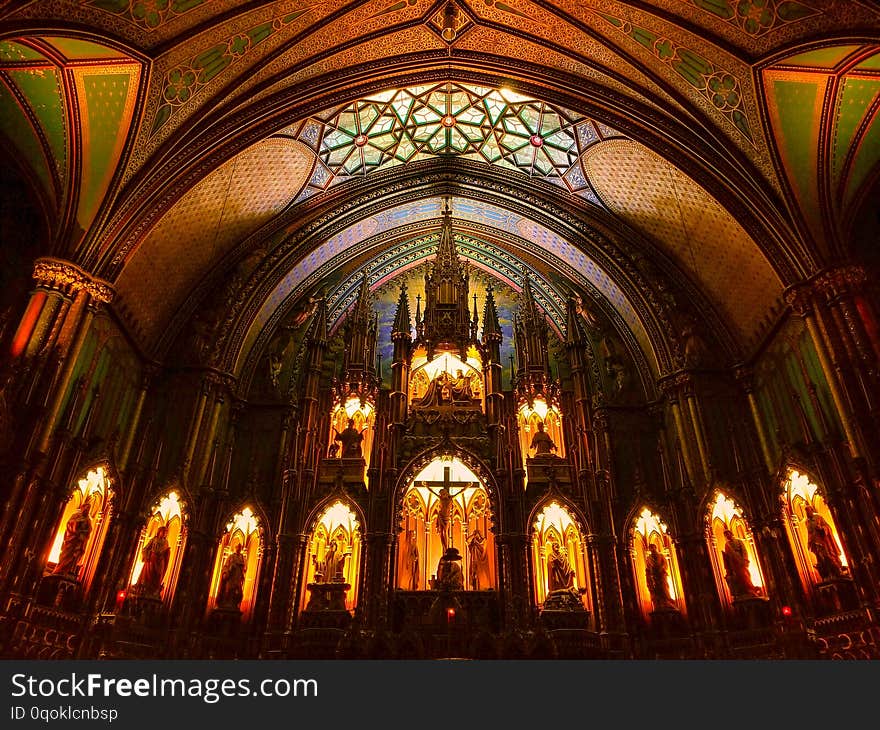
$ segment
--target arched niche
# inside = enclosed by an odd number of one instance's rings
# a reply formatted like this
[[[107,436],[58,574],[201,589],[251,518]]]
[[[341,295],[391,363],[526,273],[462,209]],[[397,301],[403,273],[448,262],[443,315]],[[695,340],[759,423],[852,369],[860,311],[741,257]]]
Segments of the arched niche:
[[[459,550],[465,590],[487,590],[497,588],[496,549],[491,526],[493,522],[492,506],[488,491],[482,481],[466,463],[457,457],[439,455],[417,472],[404,493],[396,575],[398,589],[417,591],[433,589],[439,562],[444,552],[441,530],[446,524],[446,547]]]
[[[551,577],[554,555],[558,552],[572,572],[572,585],[585,599],[589,604],[589,574],[587,566],[586,542],[580,528],[567,507],[556,501],[551,501],[537,511],[532,527],[532,545],[536,602],[541,607],[555,585]]]
[[[425,347],[417,347],[413,353],[409,381],[409,401],[414,407],[479,403],[482,407],[485,388],[482,370],[482,360],[479,352],[473,345],[468,348],[466,359],[462,360],[456,353],[448,351],[438,351],[430,361],[427,356]]]
[[[329,458],[352,458],[346,455],[346,429],[353,429],[362,437],[359,443],[360,457],[353,458],[363,458],[366,464],[366,468],[369,468],[373,439],[373,432],[375,420],[375,405],[368,400],[363,400],[354,395],[345,399],[337,401],[331,413],[328,452]]]
[[[766,596],[765,582],[758,557],[752,530],[740,506],[721,491],[717,491],[709,507],[707,518],[707,539],[717,585],[723,601],[729,605],[740,599]]]
[[[358,588],[362,558],[362,525],[357,513],[348,501],[336,500],[322,511],[314,522],[308,542],[307,563],[304,574],[304,588],[310,585],[328,583],[342,583],[351,586],[345,593],[345,609],[351,611],[356,608],[358,596]],[[302,594],[301,609],[306,608],[311,598],[308,591],[303,589]]]
[[[644,616],[649,619],[654,611],[675,610],[685,614],[685,602],[676,550],[665,523],[646,506],[632,522],[631,533],[631,555],[636,589],[639,605]]]
[[[805,589],[810,589],[823,582],[849,576],[849,563],[841,542],[836,524],[818,485],[811,481],[808,475],[794,469],[789,469],[784,484],[784,515],[786,528]]]
[[[259,518],[250,506],[245,506],[231,517],[218,544],[209,592],[208,608],[240,612],[245,621],[251,616],[255,602],[263,548],[263,528]]]
[[[557,404],[548,401],[541,397],[537,397],[530,402],[524,399],[520,403],[517,410],[517,420],[519,431],[521,451],[524,458],[535,456],[538,450],[533,444],[539,424],[543,424],[544,432],[551,438],[554,448],[551,453],[560,457],[565,457],[565,450],[562,419],[562,414]]]
[[[79,582],[87,592],[92,581],[112,517],[114,491],[105,466],[97,466],[86,473],[74,486],[66,503],[50,546],[46,567],[46,574],[61,575]]]
[[[139,537],[135,559],[131,569],[128,594],[132,596],[160,599],[169,604],[175,589],[184,552],[187,534],[187,515],[186,506],[177,491],[171,490],[157,499],[150,509],[150,515]]]

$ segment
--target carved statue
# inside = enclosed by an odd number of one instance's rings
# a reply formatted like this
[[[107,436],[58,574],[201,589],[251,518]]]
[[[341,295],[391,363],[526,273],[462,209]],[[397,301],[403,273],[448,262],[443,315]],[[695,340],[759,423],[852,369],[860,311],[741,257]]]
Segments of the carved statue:
[[[227,558],[222,570],[217,592],[216,603],[217,608],[238,610],[243,599],[243,590],[246,571],[246,562],[245,557],[242,553],[242,545],[238,544],[234,552]]]
[[[645,560],[646,566],[646,580],[654,610],[658,611],[675,607],[673,598],[670,594],[668,580],[668,569],[666,557],[658,549],[656,545],[650,543]]]
[[[407,563],[409,574],[409,590],[413,591],[418,590],[420,558],[415,531],[410,530],[408,534]]]
[[[451,547],[446,549],[438,564],[436,581],[435,586],[438,590],[444,591],[463,590],[464,586],[464,578],[460,563],[462,558],[457,548]]]
[[[331,540],[327,545],[321,565],[322,566],[321,570],[323,574],[322,582],[330,582],[334,574],[336,562],[336,553],[338,548],[338,544],[336,540]]]
[[[473,399],[473,391],[471,383],[471,376],[465,375],[461,369],[458,369],[456,376],[451,385],[452,398],[454,402],[465,402],[470,403]]]
[[[468,539],[467,544],[468,548],[469,566],[468,577],[471,590],[479,590],[479,575],[486,557],[484,544],[486,539],[482,534],[478,526]]]
[[[362,458],[362,450],[363,432],[357,430],[354,426],[354,420],[349,417],[347,427],[341,432],[337,431],[334,440],[340,442],[342,446],[341,454],[341,458]]]
[[[278,388],[283,362],[281,353],[271,352],[268,357],[269,371],[269,378],[273,388]]]
[[[760,595],[760,589],[753,585],[748,568],[750,562],[745,544],[742,540],[734,536],[729,528],[724,528],[725,543],[722,555],[725,572],[725,579],[734,599],[745,597],[754,597]]]
[[[142,597],[159,598],[163,587],[163,582],[168,565],[170,554],[170,548],[167,538],[168,526],[162,525],[157,530],[153,537],[142,547],[141,556],[143,565],[137,586],[137,591]]]
[[[440,537],[442,547],[444,552],[448,549],[449,535],[451,524],[451,517],[453,496],[447,487],[441,487],[439,491],[435,491],[431,488],[426,486],[429,491],[437,496],[439,501],[437,513],[435,517],[435,526]]]
[[[452,399],[451,379],[448,373],[440,371],[429,384],[424,394],[416,405],[423,406],[435,406],[450,402]]]
[[[552,593],[556,591],[569,591],[574,589],[574,572],[568,560],[567,555],[561,551],[560,546],[557,542],[551,542],[551,551],[547,561],[548,583],[548,593]]]
[[[89,495],[67,521],[59,558],[58,562],[53,570],[53,574],[73,576],[77,575],[80,561],[85,551],[92,527],[90,511],[92,506],[91,495]]]
[[[815,511],[811,505],[805,507],[808,544],[808,548],[816,558],[815,567],[823,581],[833,580],[841,577],[844,569],[839,554],[839,549],[834,537],[830,526],[825,519]]]
[[[537,430],[533,436],[530,445],[530,449],[535,449],[535,457],[546,456],[550,456],[557,448],[550,435],[545,432],[544,422],[540,421],[537,424]]]

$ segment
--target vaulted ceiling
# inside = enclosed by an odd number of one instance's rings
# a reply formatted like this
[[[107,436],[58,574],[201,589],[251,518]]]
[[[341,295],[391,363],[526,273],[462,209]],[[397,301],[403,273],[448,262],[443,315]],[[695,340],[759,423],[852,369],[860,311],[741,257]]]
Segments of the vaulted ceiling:
[[[695,311],[727,362],[748,359],[777,317],[784,288],[847,256],[859,213],[878,190],[880,138],[880,7],[869,0],[659,0],[638,3],[608,0],[454,0],[456,13],[443,36],[446,1],[394,0],[240,2],[236,0],[10,0],[0,3],[0,134],[53,233],[52,254],[70,259],[116,286],[115,310],[145,354],[164,358],[187,322],[219,292],[227,292],[228,368],[237,371],[279,321],[323,290],[337,319],[350,302],[361,270],[378,292],[429,257],[436,246],[441,198],[451,198],[459,252],[485,275],[516,292],[527,274],[536,282],[539,302],[560,332],[565,298],[575,292],[603,312],[655,375],[672,368],[669,312]]]

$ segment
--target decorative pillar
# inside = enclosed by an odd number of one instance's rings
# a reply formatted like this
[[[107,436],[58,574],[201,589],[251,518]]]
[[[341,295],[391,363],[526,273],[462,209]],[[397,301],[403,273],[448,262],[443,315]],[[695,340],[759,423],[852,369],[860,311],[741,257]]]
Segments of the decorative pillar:
[[[817,354],[824,375],[841,422],[851,455],[855,458],[861,457],[861,446],[838,380],[836,371],[832,365],[815,317],[815,312],[813,304],[804,288],[797,288],[788,290],[785,296],[786,301],[795,313],[803,319]]]
[[[754,391],[754,382],[753,373],[747,368],[741,367],[736,369],[736,378],[746,395],[750,411],[758,438],[767,472],[771,474],[775,471],[774,461],[767,436],[766,431]]]

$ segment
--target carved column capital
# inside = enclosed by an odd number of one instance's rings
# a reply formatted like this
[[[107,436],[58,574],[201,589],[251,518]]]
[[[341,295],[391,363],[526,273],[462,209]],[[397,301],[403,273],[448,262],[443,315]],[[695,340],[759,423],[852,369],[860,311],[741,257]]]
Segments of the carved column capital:
[[[114,295],[114,290],[110,284],[89,274],[74,264],[63,260],[51,258],[40,258],[34,264],[33,276],[38,286],[58,292],[67,297],[73,297],[80,291],[85,290],[94,302],[100,304],[110,303]]]
[[[787,290],[784,294],[784,299],[794,313],[801,317],[807,317],[813,315],[814,306],[808,284],[801,284]]]

